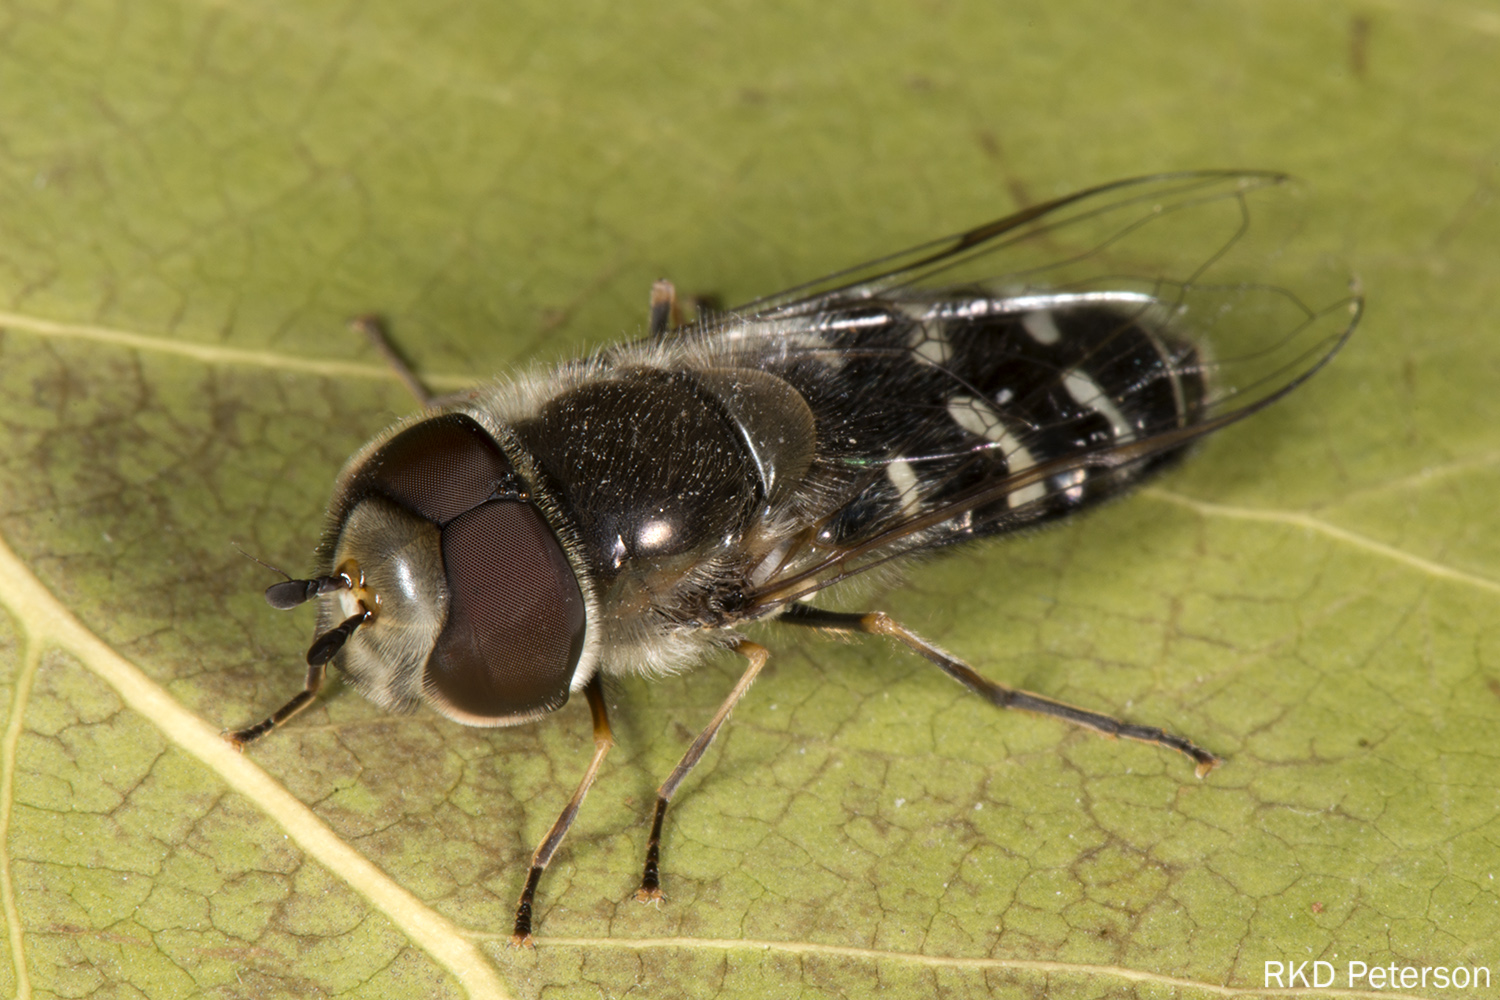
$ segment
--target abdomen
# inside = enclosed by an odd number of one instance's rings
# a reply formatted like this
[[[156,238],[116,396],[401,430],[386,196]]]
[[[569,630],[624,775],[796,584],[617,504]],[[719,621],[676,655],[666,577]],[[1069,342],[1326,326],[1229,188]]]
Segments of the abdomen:
[[[831,544],[849,546],[1037,464],[1119,446],[1193,422],[1203,399],[1202,369],[1195,350],[1164,333],[1160,307],[1146,296],[1114,295],[950,299],[926,302],[859,302],[815,316],[807,332],[789,336],[784,328],[767,337],[768,353],[758,364],[790,383],[806,400],[817,422],[817,450],[808,492],[838,499],[823,515],[820,538]],[[1178,448],[1115,468],[1078,466],[1020,488],[926,533],[924,547],[1007,531],[1066,516],[1119,493],[1180,455]]]

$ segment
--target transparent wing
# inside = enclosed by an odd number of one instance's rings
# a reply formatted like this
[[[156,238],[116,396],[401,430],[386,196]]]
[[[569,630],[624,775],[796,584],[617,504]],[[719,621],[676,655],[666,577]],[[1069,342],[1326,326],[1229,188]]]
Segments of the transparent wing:
[[[1054,288],[1064,283],[1050,276],[1081,260],[1095,258],[1110,246],[1150,227],[1161,233],[1166,227],[1149,224],[1187,212],[1197,214],[1204,205],[1218,204],[1217,213],[1233,226],[1245,200],[1264,190],[1291,184],[1288,175],[1258,171],[1207,171],[1146,176],[1111,182],[1035,205],[960,233],[932,240],[752,301],[728,312],[741,317],[816,313],[827,300],[868,298],[893,291],[996,283],[1041,283]],[[1170,268],[1175,278],[1186,279],[1209,262],[1201,256],[1185,262],[1189,269]],[[1057,248],[1038,257],[1038,249]]]
[[[1188,408],[1140,418],[1129,434],[1028,463],[1008,461],[1009,472],[944,491],[927,476],[906,484],[913,502],[890,505],[902,512],[843,544],[829,545],[826,532],[810,534],[749,600],[758,614],[897,557],[955,540],[955,526],[972,529],[978,516],[992,533],[1029,523],[1069,485],[1076,470],[1129,469],[1182,450],[1187,444],[1273,403],[1305,381],[1336,353],[1354,329],[1362,304],[1345,271],[1309,248],[1293,246],[1302,218],[1301,191],[1282,174],[1213,172],[1146,177],[1104,185],[746,304],[723,320],[772,330],[822,324],[861,305],[899,304],[908,315],[915,310],[1027,314],[1096,304],[1120,317],[1121,328],[1134,323],[1160,332],[1169,350],[1115,387],[1110,405],[1121,412],[1168,384],[1192,380],[1200,393]],[[980,425],[967,447],[1025,457],[1039,439],[1057,440],[1064,427],[1021,420],[1003,434],[986,434]],[[928,406],[926,419],[914,419],[905,455],[936,463],[943,458],[924,444],[926,429],[951,428],[956,413]],[[1076,381],[1079,364],[1043,372],[1025,391],[1041,396]],[[898,483],[875,457],[868,477],[851,481],[847,501],[854,504],[880,475]],[[1106,336],[1089,349],[1088,365],[1106,365],[1119,343]],[[922,344],[872,346],[865,350],[919,355]],[[953,370],[951,398],[967,392],[964,371]],[[942,498],[934,503],[917,503],[916,493]],[[967,463],[948,473],[957,482]]]

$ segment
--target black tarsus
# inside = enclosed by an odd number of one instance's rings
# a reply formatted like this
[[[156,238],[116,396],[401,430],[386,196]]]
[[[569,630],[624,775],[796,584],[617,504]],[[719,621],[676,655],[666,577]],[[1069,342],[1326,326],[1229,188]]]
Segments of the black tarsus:
[[[361,611],[347,619],[334,628],[316,637],[307,655],[308,671],[305,688],[269,717],[261,722],[239,730],[222,734],[235,749],[240,750],[277,728],[313,701],[321,688],[326,674],[326,666],[357,628],[370,619],[371,613],[361,605]],[[287,581],[270,589],[292,585],[314,585],[322,581],[343,580],[342,586],[333,586],[328,589],[339,589],[349,585],[347,577],[326,577],[319,580]],[[267,599],[276,607],[275,601],[268,590]],[[286,606],[293,606],[300,600]]]
[[[321,688],[327,669],[323,664],[309,665],[305,688],[269,717],[261,722],[242,729],[224,734],[224,738],[236,749],[242,751],[246,745],[257,740],[281,725],[312,702]]]
[[[668,801],[658,797],[655,808],[641,884],[636,897],[643,902],[649,902],[663,898],[660,888],[660,846]]]

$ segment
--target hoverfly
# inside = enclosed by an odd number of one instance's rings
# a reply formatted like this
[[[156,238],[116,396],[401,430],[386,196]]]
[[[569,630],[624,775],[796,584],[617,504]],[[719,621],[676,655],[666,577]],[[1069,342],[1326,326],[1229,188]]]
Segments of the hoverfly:
[[[851,613],[814,606],[824,590],[872,569],[961,542],[1044,525],[1111,499],[1177,460],[1193,442],[1282,398],[1329,361],[1353,331],[1362,303],[1342,289],[1334,302],[1265,283],[1242,267],[1276,255],[1272,207],[1287,178],[1268,172],[1204,172],[1133,179],[1091,188],[687,325],[674,325],[675,297],[666,282],[654,287],[648,337],[440,401],[382,433],[349,460],[337,479],[315,577],[271,585],[266,599],[282,610],[316,598],[319,614],[305,688],[267,720],[226,736],[241,748],[277,727],[315,698],[330,662],[365,696],[395,712],[425,704],[467,726],[509,726],[543,717],[581,690],[591,707],[596,749],[574,794],[536,851],[517,907],[512,942],[530,943],[535,889],[612,746],[602,676],[683,671],[715,650],[733,649],[747,661],[743,675],[658,790],[639,899],[660,900],[659,854],[667,805],[767,661],[768,651],[736,630],[755,621],[892,637],[998,707],[1018,708],[1184,753],[1202,778],[1220,759],[1184,737],[997,684],[880,612]]]

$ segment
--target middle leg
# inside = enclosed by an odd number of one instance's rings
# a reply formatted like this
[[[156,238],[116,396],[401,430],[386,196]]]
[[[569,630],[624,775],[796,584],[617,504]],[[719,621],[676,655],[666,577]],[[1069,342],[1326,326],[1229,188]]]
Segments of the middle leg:
[[[740,640],[733,648],[748,660],[746,670],[707,726],[692,743],[675,769],[659,788],[641,886],[635,895],[640,902],[656,902],[664,898],[660,890],[659,873],[660,844],[667,805],[682,782],[700,759],[735,706],[748,690],[769,657],[769,650],[749,640]]]

